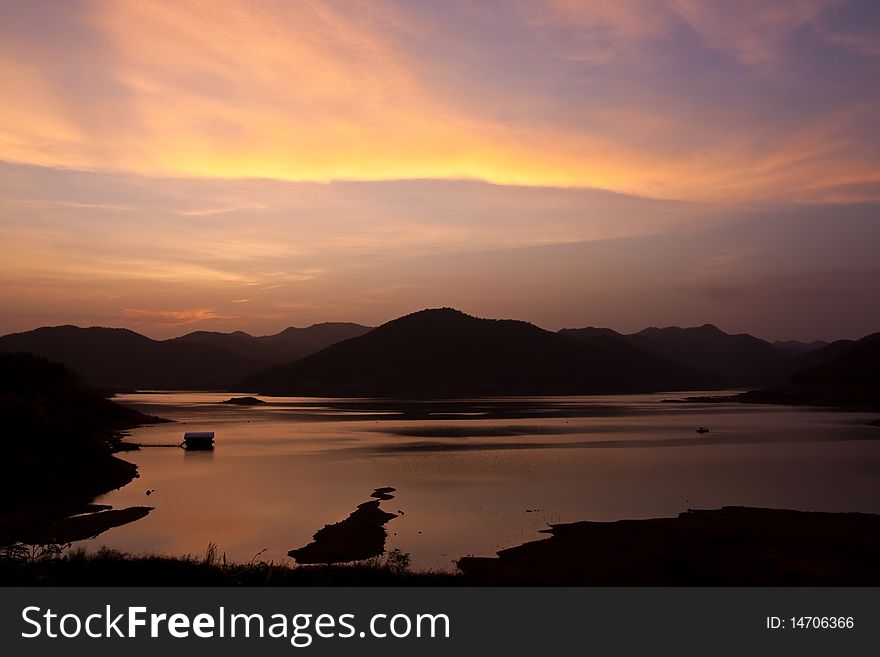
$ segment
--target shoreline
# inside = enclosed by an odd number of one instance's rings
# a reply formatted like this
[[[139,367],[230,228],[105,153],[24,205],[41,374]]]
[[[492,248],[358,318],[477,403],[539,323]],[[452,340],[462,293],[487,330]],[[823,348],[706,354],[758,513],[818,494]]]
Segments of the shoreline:
[[[789,406],[803,408],[824,408],[844,411],[867,412],[880,411],[880,394],[876,388],[871,386],[823,386],[791,385],[755,390],[751,390],[733,395],[716,396],[706,395],[664,400],[665,403],[734,403]]]
[[[579,522],[553,525],[545,531],[550,537],[499,551],[496,557],[464,557],[456,563],[464,573],[490,585],[675,586],[874,586],[880,584],[880,562],[875,558],[880,548],[880,514],[838,513],[728,506],[713,510],[689,510],[675,517],[605,522]]]
[[[91,555],[81,550],[41,559],[0,557],[0,583],[7,585],[103,586],[173,585],[216,586],[595,586],[875,586],[880,584],[880,514],[836,513],[743,507],[725,507],[711,510],[688,510],[673,518],[595,522],[585,521],[554,525],[543,531],[550,536],[499,551],[495,557],[462,557],[456,562],[461,572],[413,571],[408,568],[408,555],[395,550],[370,559],[344,564],[302,565],[268,562],[229,562],[211,545],[202,559],[187,555],[134,555],[103,549]]]
[[[0,515],[0,546],[20,542],[23,537],[49,530],[53,526],[73,516],[88,512],[96,498],[127,485],[139,476],[137,466],[110,453],[82,457],[69,455],[64,459],[44,459],[38,469],[29,471],[30,489],[8,499],[6,507]]]

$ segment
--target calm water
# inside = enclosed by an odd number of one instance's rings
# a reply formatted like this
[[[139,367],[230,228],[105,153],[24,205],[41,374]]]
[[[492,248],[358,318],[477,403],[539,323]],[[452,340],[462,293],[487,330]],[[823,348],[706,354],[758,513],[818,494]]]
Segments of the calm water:
[[[344,518],[377,487],[394,486],[398,493],[382,508],[404,514],[388,523],[389,545],[410,553],[415,567],[451,568],[452,559],[468,554],[491,555],[497,550],[540,537],[539,531],[551,523],[674,515],[686,509],[746,505],[813,510],[880,512],[880,429],[865,425],[873,415],[733,404],[663,404],[664,395],[544,398],[425,404],[264,397],[268,404],[252,407],[218,405],[229,393],[183,393],[126,394],[117,400],[176,422],[133,430],[130,441],[146,444],[178,444],[186,430],[215,430],[216,450],[193,453],[170,447],[150,447],[120,455],[139,465],[140,479],[97,500],[115,506],[148,505],[156,508],[147,518],[85,542],[88,547],[108,546],[128,551],[202,554],[211,541],[231,559],[247,561],[263,549],[260,559],[290,561],[285,552],[309,543],[315,530]],[[709,434],[694,433],[700,424],[712,428]]]

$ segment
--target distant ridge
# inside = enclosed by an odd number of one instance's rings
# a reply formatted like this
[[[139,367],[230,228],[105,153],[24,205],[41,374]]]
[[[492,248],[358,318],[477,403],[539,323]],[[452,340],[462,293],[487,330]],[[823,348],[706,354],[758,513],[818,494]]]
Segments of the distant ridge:
[[[692,397],[690,401],[734,401],[748,403],[837,407],[875,411],[880,411],[880,333],[875,333],[856,341],[842,340],[813,351],[802,354],[795,361],[801,368],[792,375],[787,383],[750,391],[731,397]]]
[[[725,387],[739,387],[765,385],[785,381],[797,366],[795,357],[800,353],[778,347],[766,341],[747,334],[730,335],[710,323],[697,327],[651,327],[634,334],[624,335],[611,330],[591,327],[580,329],[562,329],[561,334],[579,338],[590,337],[601,334],[611,335],[654,354],[712,374]]]
[[[27,352],[62,363],[81,374],[87,382],[97,387],[114,389],[139,388],[194,389],[227,386],[259,367],[259,363],[210,344],[189,344],[170,341],[156,341],[129,330],[98,327],[82,328],[67,326],[41,328],[0,338],[0,352]]]
[[[808,343],[795,340],[777,340],[772,343],[775,347],[786,350],[792,353],[799,354],[808,353],[822,348],[830,344],[826,341],[818,340]]]
[[[808,385],[835,386],[858,386],[872,388],[880,388],[880,331],[854,342],[840,344],[834,343],[825,348],[834,355],[817,364],[796,374],[793,378],[794,383]]]
[[[387,323],[362,336],[343,341],[295,362],[265,370],[247,378],[242,386],[265,394],[414,396],[429,395],[622,393],[707,387],[717,383],[711,376],[647,352],[618,339],[602,335],[579,339],[547,331],[523,321],[480,319],[450,308],[422,310]]]
[[[66,364],[93,386],[110,390],[141,389],[196,389],[265,391],[325,395],[374,395],[575,394],[742,387],[768,389],[789,385],[793,376],[844,355],[858,343],[847,339],[831,343],[768,342],[747,334],[730,335],[711,324],[694,327],[652,327],[627,336],[608,328],[588,327],[550,332],[523,321],[479,319],[450,308],[425,310],[393,320],[376,329],[352,323],[326,322],[303,328],[291,327],[274,335],[254,336],[242,331],[228,332],[196,331],[169,340],[154,340],[127,329],[63,325],[0,336],[0,352],[28,352]]]
[[[290,327],[274,335],[256,336],[240,331],[229,333],[197,331],[172,339],[172,341],[207,344],[223,348],[238,355],[267,365],[294,360],[308,355],[340,341],[365,334],[372,328],[353,323],[333,322],[324,322],[304,328]]]
[[[362,334],[370,329],[354,324],[331,323],[315,325],[304,329],[290,328],[276,335],[255,338],[243,332],[221,333],[202,331],[169,340],[154,340],[127,329],[98,327],[82,328],[70,325],[46,327],[0,337],[0,352],[27,352],[62,363],[79,373],[90,385],[107,389],[226,389],[241,381],[244,377],[271,364],[291,360],[313,352],[341,339]]]

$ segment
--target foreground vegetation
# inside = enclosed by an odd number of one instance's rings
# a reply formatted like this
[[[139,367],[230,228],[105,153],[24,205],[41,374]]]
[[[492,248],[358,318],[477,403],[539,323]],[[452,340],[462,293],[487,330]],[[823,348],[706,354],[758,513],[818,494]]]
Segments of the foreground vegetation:
[[[64,554],[64,546],[19,546],[0,555],[0,584],[16,586],[335,586],[448,586],[465,584],[469,579],[461,575],[436,571],[410,571],[408,555],[395,550],[381,557],[348,565],[294,566],[255,559],[247,563],[229,562],[210,545],[204,557],[152,555],[137,556],[106,549],[90,555],[78,549]]]

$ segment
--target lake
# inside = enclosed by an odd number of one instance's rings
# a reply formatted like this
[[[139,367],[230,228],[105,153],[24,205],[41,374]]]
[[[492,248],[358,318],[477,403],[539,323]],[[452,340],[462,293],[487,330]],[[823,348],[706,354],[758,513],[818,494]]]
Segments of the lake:
[[[232,395],[212,392],[147,392],[117,396],[114,400],[176,422],[132,430],[129,441],[149,445],[178,445],[185,431],[210,430],[217,434],[214,451],[187,451],[174,447],[148,447],[118,455],[138,465],[141,477],[96,501],[117,507],[148,505],[155,509],[147,518],[81,543],[91,550],[103,545],[130,552],[203,555],[210,542],[231,560],[291,562],[286,551],[307,545],[316,530],[345,517],[377,487],[396,487],[395,499],[382,502],[382,508],[400,516],[388,522],[388,546],[410,554],[415,568],[453,569],[452,560],[465,555],[492,555],[498,550],[542,537],[539,531],[556,522],[673,516],[687,509],[740,505],[808,510],[880,512],[880,429],[866,425],[876,414],[734,404],[663,403],[667,398],[706,393],[489,399],[433,402],[262,397],[266,404],[245,407],[218,403]],[[701,424],[711,428],[708,434],[694,432]]]

